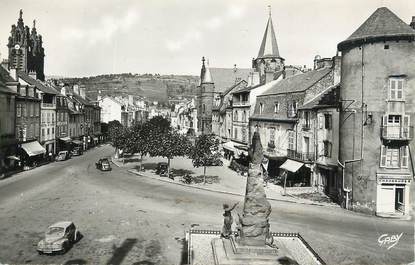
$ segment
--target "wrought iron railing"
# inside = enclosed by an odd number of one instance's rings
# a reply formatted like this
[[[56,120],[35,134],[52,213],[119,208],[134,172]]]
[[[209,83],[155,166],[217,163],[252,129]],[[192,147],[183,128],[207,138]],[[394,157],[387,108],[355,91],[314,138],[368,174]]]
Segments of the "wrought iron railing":
[[[382,138],[389,140],[409,140],[413,139],[413,126],[390,125],[383,125],[385,126],[381,126],[381,134]]]
[[[294,150],[288,149],[287,150],[287,157],[293,159],[302,161],[306,162],[310,161],[314,161],[315,160],[315,156],[314,152],[299,152]]]

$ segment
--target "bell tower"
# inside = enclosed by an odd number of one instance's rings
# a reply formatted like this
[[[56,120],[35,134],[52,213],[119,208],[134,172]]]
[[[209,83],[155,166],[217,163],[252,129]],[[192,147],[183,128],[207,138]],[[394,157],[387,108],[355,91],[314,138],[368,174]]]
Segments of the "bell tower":
[[[23,16],[23,11],[20,10],[17,24],[12,25],[10,34],[7,45],[8,49],[9,69],[14,69],[28,73],[31,72],[35,72],[37,79],[44,81],[44,51],[42,37],[36,30],[36,22],[34,19],[31,33],[29,27],[24,25]]]
[[[264,84],[274,80],[274,75],[275,73],[283,70],[284,66],[284,59],[280,56],[277,42],[272,20],[271,9],[268,5],[269,11],[269,16],[265,31],[263,37],[257,58],[254,58],[252,62],[253,67],[259,73],[260,77],[260,83]]]

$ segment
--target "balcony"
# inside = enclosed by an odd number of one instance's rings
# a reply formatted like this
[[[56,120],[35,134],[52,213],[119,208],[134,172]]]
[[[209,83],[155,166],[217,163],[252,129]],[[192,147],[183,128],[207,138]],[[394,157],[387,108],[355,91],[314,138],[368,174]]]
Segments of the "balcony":
[[[287,117],[290,118],[295,118],[297,115],[297,113],[295,109],[289,109],[287,112]]]
[[[55,106],[55,104],[51,103],[43,103],[42,101],[42,107],[45,108],[54,108]]]
[[[303,131],[307,131],[311,129],[311,124],[309,123],[303,123],[302,125],[302,129]]]
[[[249,107],[250,105],[249,101],[240,101],[238,102],[233,102],[232,106],[237,107]]]
[[[300,160],[298,161],[308,162],[313,161],[315,160],[315,156],[313,152],[299,152],[294,150],[288,149],[287,150],[287,157],[291,159]]]
[[[414,139],[413,138],[413,126],[404,126],[406,127],[399,125],[383,125],[385,126],[381,126],[381,137],[386,140],[406,141]]]

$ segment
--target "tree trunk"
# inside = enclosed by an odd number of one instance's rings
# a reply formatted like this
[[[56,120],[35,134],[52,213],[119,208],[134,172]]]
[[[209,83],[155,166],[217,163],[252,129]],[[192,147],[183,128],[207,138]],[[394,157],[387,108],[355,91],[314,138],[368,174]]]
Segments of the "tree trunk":
[[[142,171],[142,165],[143,155],[141,152],[140,157],[141,155],[139,166],[139,171]]]
[[[204,184],[206,184],[206,166],[204,166]]]
[[[168,165],[167,172],[167,176],[170,177],[170,158],[168,158]]]
[[[115,159],[117,159],[119,158],[119,152],[118,148],[115,148],[115,157],[114,155]]]
[[[284,182],[284,197],[286,194],[286,182],[288,173],[285,171],[284,170],[285,175]]]

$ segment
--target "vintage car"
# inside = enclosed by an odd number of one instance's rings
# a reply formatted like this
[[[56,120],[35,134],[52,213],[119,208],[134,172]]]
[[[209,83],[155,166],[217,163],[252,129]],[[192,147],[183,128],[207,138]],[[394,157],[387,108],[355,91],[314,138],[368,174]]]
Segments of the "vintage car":
[[[71,152],[73,156],[78,156],[83,154],[82,148],[80,147],[75,147]]]
[[[73,244],[80,240],[81,236],[80,232],[76,228],[73,222],[69,221],[62,221],[53,224],[49,226],[45,234],[45,238],[40,241],[37,246],[37,250],[39,254],[48,253],[46,254],[58,253],[62,254],[68,251]]]
[[[56,157],[55,160],[58,161],[62,161],[66,160],[70,158],[70,154],[69,151],[60,151]]]
[[[161,176],[167,176],[168,166],[169,165],[165,162],[159,162],[156,167],[156,169],[155,173]]]
[[[103,158],[99,159],[96,163],[96,168],[103,171],[108,171],[112,170],[110,163],[111,162],[107,159],[109,158]]]

